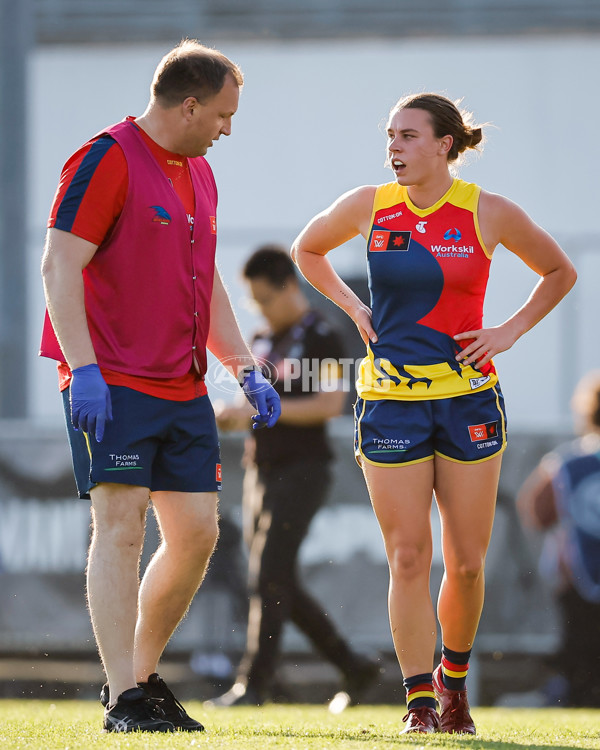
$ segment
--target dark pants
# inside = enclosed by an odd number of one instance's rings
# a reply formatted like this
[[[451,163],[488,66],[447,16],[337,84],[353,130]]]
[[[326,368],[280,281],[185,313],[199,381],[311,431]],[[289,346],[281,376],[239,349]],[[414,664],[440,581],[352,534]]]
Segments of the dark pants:
[[[556,665],[569,683],[568,705],[578,707],[600,707],[600,640],[599,636],[600,620],[600,604],[586,602],[572,587],[559,595],[558,602],[560,606],[563,625],[563,640]]]
[[[356,657],[342,638],[321,606],[303,587],[298,574],[298,553],[313,518],[325,501],[330,482],[330,471],[327,461],[303,460],[258,472],[254,466],[247,470],[244,487],[244,507],[245,535],[249,548],[249,568],[250,608],[246,649],[238,674],[238,680],[244,681],[261,695],[268,693],[273,682],[280,650],[280,643],[284,623],[289,619],[306,635],[322,655],[348,676],[354,667]]]

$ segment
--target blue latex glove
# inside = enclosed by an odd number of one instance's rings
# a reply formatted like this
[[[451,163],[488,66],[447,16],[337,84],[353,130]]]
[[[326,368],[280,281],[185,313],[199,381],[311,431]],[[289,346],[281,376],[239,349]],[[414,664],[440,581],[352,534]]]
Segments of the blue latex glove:
[[[102,442],[106,422],[112,420],[112,410],[110,392],[97,364],[91,364],[73,369],[70,387],[71,421],[76,430],[80,429],[89,434],[93,434],[97,442]]]
[[[252,417],[253,425],[253,429],[258,429],[266,426],[270,428],[274,426],[281,414],[280,397],[266,378],[259,371],[253,370],[244,375],[242,386],[245,396],[258,413]]]

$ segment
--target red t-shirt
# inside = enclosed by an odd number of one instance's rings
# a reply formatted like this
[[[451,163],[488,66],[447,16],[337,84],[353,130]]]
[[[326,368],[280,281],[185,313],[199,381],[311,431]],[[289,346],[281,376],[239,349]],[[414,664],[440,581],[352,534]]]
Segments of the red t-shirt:
[[[128,172],[126,159],[120,146],[109,136],[103,136],[101,147],[91,148],[98,140],[89,141],[71,156],[63,168],[48,220],[47,226],[69,232],[99,246],[113,227],[120,215],[128,193]],[[194,370],[178,378],[152,378],[129,375],[101,367],[102,374],[108,384],[125,386],[156,397],[180,401],[189,400],[207,393],[204,379]],[[155,158],[164,171],[180,199],[191,223],[194,215],[194,193],[186,157],[163,149],[140,128],[140,132]],[[64,390],[70,383],[72,373],[66,363],[58,363],[59,389]]]

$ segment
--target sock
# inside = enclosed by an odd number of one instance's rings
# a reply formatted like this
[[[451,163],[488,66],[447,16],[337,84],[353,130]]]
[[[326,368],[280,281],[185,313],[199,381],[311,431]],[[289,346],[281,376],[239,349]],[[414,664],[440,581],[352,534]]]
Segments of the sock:
[[[432,672],[409,677],[404,679],[403,682],[407,694],[406,701],[408,710],[425,706],[436,709],[436,701],[432,681]]]
[[[442,656],[441,660],[442,672],[442,682],[447,689],[461,691],[465,689],[466,679],[469,666],[469,659],[471,654],[471,650],[464,652],[455,652],[442,645]]]

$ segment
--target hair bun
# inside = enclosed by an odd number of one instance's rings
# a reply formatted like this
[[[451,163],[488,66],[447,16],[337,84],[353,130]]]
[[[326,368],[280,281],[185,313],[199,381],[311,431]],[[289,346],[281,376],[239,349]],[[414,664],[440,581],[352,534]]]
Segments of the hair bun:
[[[483,132],[481,127],[478,127],[471,130],[471,137],[469,147],[473,148],[477,146],[482,140],[483,136]]]

